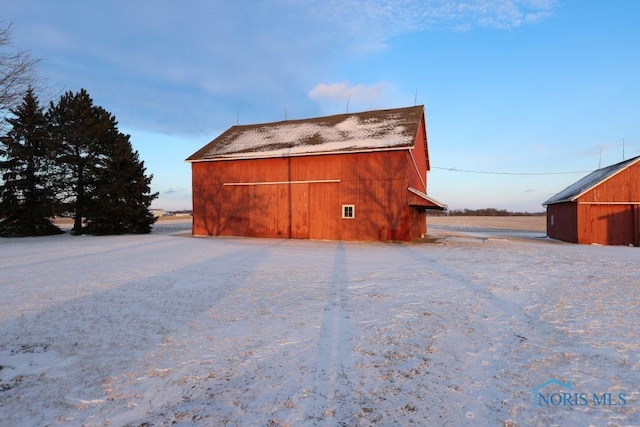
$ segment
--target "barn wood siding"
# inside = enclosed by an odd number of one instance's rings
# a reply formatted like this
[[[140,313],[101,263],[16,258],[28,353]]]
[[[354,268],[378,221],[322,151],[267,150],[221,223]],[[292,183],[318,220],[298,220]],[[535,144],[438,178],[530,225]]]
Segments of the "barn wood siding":
[[[554,239],[570,242],[578,243],[578,237],[577,230],[578,226],[577,209],[576,203],[572,202],[567,202],[565,203],[552,204],[547,206],[547,236]],[[553,225],[552,222],[552,216],[553,218]]]
[[[636,205],[632,205],[632,215],[634,235],[632,244],[638,248],[640,245],[640,206]]]
[[[421,191],[427,194],[427,180],[428,162],[427,137],[423,119],[421,122],[416,138],[415,146],[410,150],[409,159],[406,161],[409,168],[409,183],[412,187]]]
[[[425,208],[411,206],[409,209],[411,217],[411,221],[410,238],[412,240],[419,239],[427,234],[427,217]]]
[[[579,202],[640,202],[640,163],[637,163],[619,172],[609,179],[601,183],[584,194],[579,198]]]
[[[407,150],[248,160],[235,160],[192,163],[194,211],[193,235],[230,235],[264,237],[283,237],[345,240],[411,240],[412,215],[408,207],[409,168],[407,164]],[[340,180],[340,182],[271,184],[267,185],[223,185],[226,184],[305,181],[314,180]],[[357,216],[353,219],[341,219],[343,204],[355,204]]]
[[[578,207],[578,214],[580,218],[578,230],[578,243],[585,244],[626,245],[638,246],[638,212],[637,207],[633,205],[617,204],[580,204]]]
[[[423,117],[418,128],[414,147],[407,153],[407,164],[409,168],[408,174],[409,178],[409,185],[413,188],[423,192],[427,194],[427,173],[429,169],[428,148],[425,119]],[[423,207],[417,206],[408,206],[406,209],[406,216],[408,214],[410,227],[408,240],[413,240],[418,239],[427,234],[427,218],[426,211]]]
[[[638,207],[624,202],[640,202],[640,164],[636,163],[596,186],[578,198],[578,242],[588,244],[594,243],[612,245],[638,245]]]
[[[309,229],[309,239],[324,239],[339,240],[341,235],[341,219],[336,218],[336,210],[341,209],[340,198],[339,184],[326,184],[319,183],[315,184],[310,184],[310,193],[314,196],[310,198],[309,209]],[[356,211],[356,216],[360,213]],[[341,211],[339,213],[341,218]]]

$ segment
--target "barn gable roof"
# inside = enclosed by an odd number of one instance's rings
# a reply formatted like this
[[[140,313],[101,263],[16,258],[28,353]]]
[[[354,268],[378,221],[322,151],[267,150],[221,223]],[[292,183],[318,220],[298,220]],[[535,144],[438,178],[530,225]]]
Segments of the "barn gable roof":
[[[581,196],[598,185],[614,176],[623,170],[640,161],[640,156],[638,156],[619,163],[603,168],[594,171],[555,195],[543,203],[543,206],[559,203],[568,202],[572,202],[576,200]]]
[[[185,160],[189,162],[219,160],[282,157],[348,152],[353,152],[407,149],[413,147],[424,113],[424,106],[422,106],[344,114],[300,120],[293,120],[271,123],[233,126]]]

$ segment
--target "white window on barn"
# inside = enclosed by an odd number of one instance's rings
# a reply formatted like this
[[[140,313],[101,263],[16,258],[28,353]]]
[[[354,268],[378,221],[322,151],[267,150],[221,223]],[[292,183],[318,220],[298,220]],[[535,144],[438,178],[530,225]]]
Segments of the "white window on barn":
[[[554,217],[553,213],[550,217],[550,225],[553,226],[554,226]]]
[[[355,218],[355,205],[351,204],[346,204],[342,205],[342,218],[345,219],[351,219]]]

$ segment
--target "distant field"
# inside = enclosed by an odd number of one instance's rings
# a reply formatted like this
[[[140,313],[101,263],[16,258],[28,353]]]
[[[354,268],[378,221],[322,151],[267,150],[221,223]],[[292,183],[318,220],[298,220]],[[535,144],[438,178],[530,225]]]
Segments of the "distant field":
[[[187,220],[192,220],[192,216],[190,215],[174,215],[172,216],[163,216],[158,218],[159,223],[160,222],[165,221]]]
[[[189,222],[192,218],[193,217],[189,215],[183,216],[179,216],[175,215],[173,216],[163,216],[158,218],[158,222],[170,221],[183,220],[181,221],[189,220]],[[73,224],[74,219],[70,218],[68,218],[58,217],[54,219],[54,223],[58,225],[69,224]]]
[[[514,230],[538,232],[546,232],[546,216],[523,216],[501,217],[465,216],[443,216],[441,217],[427,217],[427,226],[466,228],[497,230]]]
[[[159,218],[153,226],[153,233],[170,233],[187,231],[191,231],[192,216],[164,216]],[[74,220],[71,218],[63,218],[59,217],[54,219],[54,224],[61,228],[64,231],[68,231],[72,229]]]

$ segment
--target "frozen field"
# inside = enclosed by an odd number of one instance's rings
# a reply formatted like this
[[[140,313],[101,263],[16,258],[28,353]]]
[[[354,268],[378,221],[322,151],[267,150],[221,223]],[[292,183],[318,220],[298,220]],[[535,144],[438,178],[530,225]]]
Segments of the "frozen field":
[[[467,224],[434,224],[428,231],[439,237],[437,244],[396,244],[229,238],[187,238],[188,222],[159,223],[152,235],[103,237],[61,235],[50,237],[0,240],[0,426],[84,425],[91,426],[204,425],[493,425],[640,425],[640,248],[581,246],[545,240],[544,230]]]
[[[535,238],[541,238],[546,237],[546,216],[483,217],[479,216],[475,217],[457,216],[428,217],[428,233],[433,236],[455,236],[462,232],[464,236],[487,237]]]

